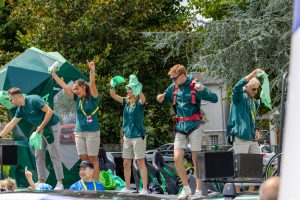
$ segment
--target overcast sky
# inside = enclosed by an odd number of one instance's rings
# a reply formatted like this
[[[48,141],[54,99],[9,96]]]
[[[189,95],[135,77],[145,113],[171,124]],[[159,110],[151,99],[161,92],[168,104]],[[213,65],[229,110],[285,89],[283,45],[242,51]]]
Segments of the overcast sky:
[[[187,0],[182,0],[182,4],[181,2],[182,5],[187,5]]]

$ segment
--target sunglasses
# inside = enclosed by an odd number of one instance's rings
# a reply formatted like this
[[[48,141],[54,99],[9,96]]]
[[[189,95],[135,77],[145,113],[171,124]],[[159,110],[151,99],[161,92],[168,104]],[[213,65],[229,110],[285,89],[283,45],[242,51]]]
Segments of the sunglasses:
[[[22,96],[22,94],[16,94],[12,95],[9,97],[8,98],[8,99],[11,103],[12,101],[13,100],[19,97],[20,96]]]
[[[258,91],[258,88],[251,88],[253,92]]]
[[[175,77],[172,77],[171,79],[174,83],[182,74],[179,75]]]

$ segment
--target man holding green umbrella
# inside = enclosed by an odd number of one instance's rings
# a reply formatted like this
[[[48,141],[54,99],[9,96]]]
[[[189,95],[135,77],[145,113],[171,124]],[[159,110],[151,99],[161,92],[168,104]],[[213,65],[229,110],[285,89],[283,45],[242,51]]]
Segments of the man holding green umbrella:
[[[59,123],[59,118],[41,97],[37,95],[29,95],[24,97],[20,89],[13,87],[8,92],[9,99],[13,105],[18,106],[14,117],[5,127],[0,134],[0,139],[12,130],[23,118],[33,125],[37,127],[36,131],[42,135],[43,140],[42,145],[42,149],[35,149],[35,156],[37,168],[39,183],[43,183],[47,179],[45,158],[46,152],[46,148],[48,148],[51,160],[53,165],[57,180],[57,184],[54,190],[60,190],[64,189],[62,182],[63,176],[63,170],[58,148],[59,144],[57,128],[57,124]]]

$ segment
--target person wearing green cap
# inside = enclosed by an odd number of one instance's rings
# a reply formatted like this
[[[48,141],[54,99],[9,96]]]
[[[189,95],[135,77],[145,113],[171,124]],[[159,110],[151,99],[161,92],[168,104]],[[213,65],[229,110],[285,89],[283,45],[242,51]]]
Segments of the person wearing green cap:
[[[163,94],[157,95],[157,101],[161,103],[164,102],[173,102],[173,106],[176,114],[174,118],[175,130],[174,153],[174,160],[176,169],[183,184],[183,188],[177,199],[186,199],[192,192],[188,182],[187,172],[184,166],[184,155],[187,143],[190,143],[192,152],[192,158],[194,165],[194,171],[196,171],[196,152],[200,151],[201,147],[203,131],[203,126],[202,115],[200,111],[201,100],[205,100],[214,103],[218,101],[218,96],[205,87],[199,82],[187,77],[186,69],[183,65],[177,64],[171,68],[168,74],[173,83],[167,88]],[[196,179],[197,186],[194,197],[201,198],[202,196],[202,183],[200,179]]]
[[[256,131],[256,118],[258,109],[260,104],[259,100],[254,99],[259,89],[260,85],[257,75],[265,72],[258,68],[253,71],[245,77],[238,81],[233,88],[232,93],[232,101],[231,110],[228,122],[227,129],[227,138],[229,143],[233,143],[234,154],[246,153],[253,154],[261,154],[260,149],[257,141],[260,137],[259,131]],[[253,191],[255,186],[249,186],[249,191]],[[237,187],[238,192],[240,187]]]
[[[90,82],[88,85],[83,79],[79,79],[73,83],[72,89],[57,75],[55,67],[53,67],[52,76],[57,83],[67,94],[71,100],[75,101],[76,105],[76,115],[75,138],[75,142],[77,150],[79,156],[82,161],[89,160],[93,163],[94,167],[94,179],[98,181],[99,175],[99,170],[98,153],[100,145],[100,128],[97,115],[99,99],[99,95],[96,87],[95,80],[95,66],[94,62],[87,61],[87,65],[89,66],[90,70]]]
[[[64,189],[62,182],[63,177],[64,178],[62,165],[59,153],[59,137],[58,128],[59,118],[41,97],[37,95],[31,95],[23,96],[21,89],[15,87],[8,90],[8,95],[11,103],[17,107],[14,118],[7,124],[0,134],[0,138],[4,137],[8,133],[23,119],[31,124],[36,127],[36,131],[42,135],[42,149],[35,149],[35,157],[37,169],[38,179],[38,183],[43,183],[46,181],[47,175],[46,163],[45,159],[47,147],[53,166],[56,176],[57,180],[57,184],[54,190],[60,190]]]
[[[146,146],[146,138],[145,131],[143,123],[144,115],[144,106],[146,99],[142,91],[142,84],[140,83],[135,75],[131,75],[128,86],[126,84],[127,93],[127,97],[122,97],[118,95],[112,86],[110,90],[110,95],[113,99],[117,101],[123,105],[123,123],[122,128],[124,133],[123,142],[123,150],[122,154],[124,169],[124,175],[125,179],[126,187],[120,191],[123,192],[130,193],[131,164],[133,159],[136,160],[142,177],[143,189],[138,192],[141,194],[148,194],[147,185],[148,180],[147,177],[147,169],[145,164]]]

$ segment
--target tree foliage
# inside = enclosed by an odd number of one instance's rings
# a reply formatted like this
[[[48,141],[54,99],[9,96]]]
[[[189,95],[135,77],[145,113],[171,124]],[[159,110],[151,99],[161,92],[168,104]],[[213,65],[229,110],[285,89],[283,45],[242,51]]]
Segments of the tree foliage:
[[[202,1],[197,3],[191,0],[192,6],[198,6],[198,12],[214,19],[210,21],[203,21],[201,27],[194,27],[193,31],[189,32],[172,33],[166,34],[162,37],[156,37],[154,46],[161,48],[172,46],[176,47],[165,57],[167,58],[177,54],[185,55],[182,49],[188,49],[190,53],[188,66],[193,69],[207,68],[210,75],[224,82],[228,87],[228,94],[230,93],[232,85],[238,80],[252,71],[255,67],[261,67],[269,75],[271,91],[271,97],[275,106],[279,103],[281,93],[280,89],[282,77],[284,73],[288,70],[291,31],[292,13],[292,1],[268,0],[252,0],[251,1],[219,1],[219,4],[214,4],[213,1]],[[218,16],[212,11],[220,9],[224,11],[222,16]],[[186,37],[178,37],[174,40],[175,34],[181,34]],[[222,4],[222,2],[231,2],[233,5]],[[191,43],[196,45],[190,46]],[[240,2],[240,4],[235,3]]]
[[[207,18],[211,18],[214,20],[219,20],[224,19],[231,16],[234,12],[236,9],[240,9],[244,10],[246,6],[246,0],[204,0],[200,1],[196,0],[190,0],[189,6],[193,12],[192,13],[196,14],[200,14],[204,17]]]
[[[209,66],[214,76],[218,78],[222,78],[228,85],[235,83],[237,80],[251,72],[255,67],[260,67],[266,71],[271,81],[271,94],[276,106],[280,97],[280,89],[282,77],[284,73],[288,70],[291,31],[292,13],[292,5],[291,1],[284,2],[276,0],[270,1],[249,1],[245,10],[236,10],[231,17],[223,20],[214,21],[206,27],[206,32],[204,41],[202,46],[199,50],[199,57],[195,59],[196,63]]]
[[[185,11],[180,5],[180,0],[137,0],[133,1],[119,0],[67,0],[63,1],[55,0],[21,0],[13,10],[11,17],[23,26],[24,33],[18,32],[18,38],[24,48],[34,46],[47,51],[59,51],[63,56],[80,69],[83,73],[88,74],[88,68],[85,63],[87,58],[96,62],[97,80],[97,87],[101,94],[99,115],[101,127],[101,137],[103,143],[117,143],[120,139],[121,116],[122,110],[121,105],[112,101],[108,94],[108,83],[113,75],[121,75],[127,77],[132,73],[136,74],[144,86],[143,90],[147,99],[145,125],[149,135],[148,140],[149,148],[170,141],[171,121],[168,107],[163,108],[157,104],[155,98],[158,93],[163,91],[169,83],[166,78],[166,74],[170,65],[181,60],[180,56],[176,56],[176,60],[164,62],[164,50],[157,51],[153,49],[148,38],[144,37],[144,32],[175,31],[185,29],[184,21],[186,17]],[[124,88],[120,87],[118,91],[122,96],[126,95]]]
[[[14,20],[10,20],[9,17],[14,6],[16,2],[12,0],[11,1],[1,0],[0,1],[0,50],[10,51],[8,52],[22,51],[23,49],[20,44],[18,40],[16,40],[17,31],[23,32],[22,31],[22,27],[21,29],[20,24],[16,23]]]

